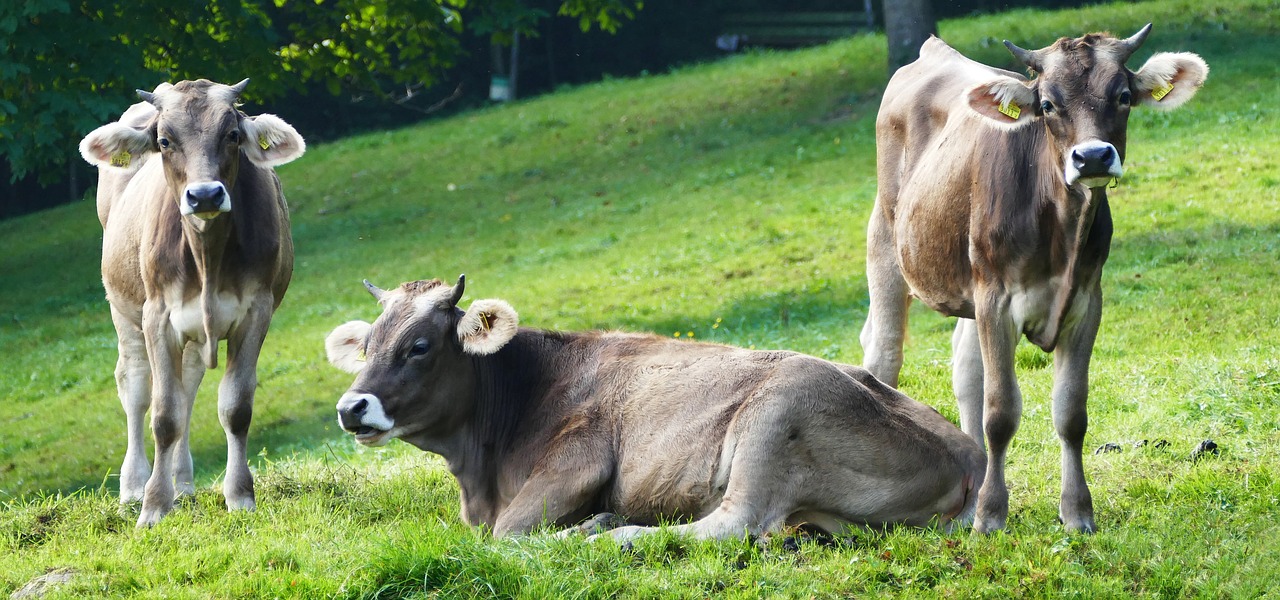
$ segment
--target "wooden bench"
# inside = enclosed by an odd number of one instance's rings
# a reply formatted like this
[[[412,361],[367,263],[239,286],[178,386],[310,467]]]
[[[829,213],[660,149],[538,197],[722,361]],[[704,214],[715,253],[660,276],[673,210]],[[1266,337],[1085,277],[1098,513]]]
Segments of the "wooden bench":
[[[794,47],[824,43],[836,39],[853,35],[861,31],[869,31],[874,25],[869,11],[864,13],[854,12],[780,12],[734,13],[725,15],[722,21],[721,34],[717,39],[717,46],[724,50],[732,51],[745,46]]]

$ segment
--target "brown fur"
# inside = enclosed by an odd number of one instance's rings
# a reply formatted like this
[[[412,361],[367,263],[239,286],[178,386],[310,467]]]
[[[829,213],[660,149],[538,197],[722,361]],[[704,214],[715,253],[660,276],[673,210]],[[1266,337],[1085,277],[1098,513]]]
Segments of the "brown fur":
[[[869,371],[887,383],[897,385],[908,304],[912,296],[945,315],[961,317],[955,336],[954,386],[960,403],[962,428],[979,442],[990,441],[991,451],[975,524],[980,531],[1003,528],[1008,508],[1004,469],[1005,453],[1021,416],[1021,395],[1013,374],[1013,351],[1020,335],[1055,355],[1054,417],[1064,453],[1061,519],[1070,529],[1094,530],[1092,505],[1080,462],[1086,420],[1087,368],[1101,313],[1100,281],[1113,230],[1106,189],[1097,183],[1115,176],[1124,157],[1129,106],[1150,102],[1151,87],[1123,65],[1146,35],[1147,28],[1125,41],[1100,33],[1062,40],[1035,52],[1009,46],[1038,76],[1034,79],[976,63],[933,37],[923,46],[919,60],[897,71],[887,87],[877,120],[878,195],[868,231],[868,279],[872,307],[861,336]],[[1153,58],[1157,69],[1187,73],[1193,84],[1181,84],[1179,103],[1192,95],[1208,70],[1198,58]],[[1018,117],[995,112],[1008,101],[1021,107]]]
[[[618,513],[634,524],[653,526],[665,519],[697,519],[677,529],[701,537],[725,537],[773,530],[787,522],[808,521],[827,530],[852,525],[924,524],[964,505],[966,483],[980,482],[984,463],[980,448],[935,411],[879,383],[863,369],[788,352],[758,351],[625,333],[558,333],[523,328],[491,356],[464,355],[453,333],[463,313],[444,300],[456,291],[434,285],[407,285],[370,329],[368,360],[338,408],[344,425],[357,430],[364,413],[352,412],[355,398],[370,398],[395,425],[388,434],[444,457],[462,489],[462,516],[468,523],[490,527],[496,535],[524,533],[543,523],[563,527],[600,512]],[[423,339],[432,350],[423,356],[408,357],[405,350]],[[619,539],[647,533],[649,528],[631,527],[612,532]],[[416,304],[437,307],[426,315],[408,308]]]
[[[191,460],[187,442],[191,405],[205,367],[216,366],[218,340],[227,339],[227,370],[219,395],[219,416],[231,442],[224,491],[230,508],[254,508],[254,496],[244,446],[251,417],[258,354],[274,309],[279,306],[291,279],[293,256],[287,208],[276,173],[249,160],[233,136],[250,145],[242,129],[249,118],[234,106],[238,89],[204,80],[159,86],[148,104],[134,105],[121,123],[138,131],[132,135],[114,123],[89,134],[81,147],[87,159],[100,160],[104,148],[136,147],[140,140],[150,148],[127,171],[101,166],[98,203],[104,230],[102,275],[121,346],[116,378],[129,423],[129,445],[121,475],[121,501],[143,499],[139,525],[155,524],[172,507],[174,494],[192,492]],[[179,206],[189,182],[219,182],[233,209],[209,220],[180,214]],[[141,418],[150,407],[156,442],[156,469],[152,474],[141,445]],[[287,154],[274,157],[286,161],[301,153],[302,139],[286,124],[279,135],[293,145]]]

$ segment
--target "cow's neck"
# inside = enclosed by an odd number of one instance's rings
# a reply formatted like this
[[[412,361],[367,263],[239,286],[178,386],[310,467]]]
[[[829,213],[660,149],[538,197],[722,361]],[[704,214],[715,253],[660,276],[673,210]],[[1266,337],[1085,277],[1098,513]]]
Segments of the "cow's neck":
[[[1065,237],[1060,241],[1054,240],[1055,244],[1062,244],[1060,264],[1054,264],[1055,275],[1062,277],[1062,285],[1057,287],[1050,307],[1045,329],[1031,341],[1046,351],[1050,351],[1055,347],[1064,321],[1081,286],[1087,284],[1087,275],[1093,271],[1087,263],[1092,257],[1088,253],[1090,236],[1099,206],[1106,202],[1105,188],[1065,188],[1065,193],[1059,196],[1056,207]],[[1051,255],[1058,255],[1056,247]]]
[[[205,344],[202,350],[202,357],[207,368],[216,368],[219,332],[215,331],[213,308],[217,300],[221,284],[222,267],[234,229],[232,214],[223,214],[218,217],[202,224],[197,224],[186,218],[182,219],[183,236],[192,255],[198,280]]]
[[[522,328],[511,341],[495,354],[472,358],[475,380],[473,409],[460,427],[447,436],[404,438],[419,448],[442,455],[462,490],[464,516],[472,525],[493,524],[493,520],[511,499],[504,496],[504,491],[523,482],[506,480],[530,457],[520,455],[521,426],[543,421],[548,415],[532,413],[539,411],[556,381],[570,335]]]

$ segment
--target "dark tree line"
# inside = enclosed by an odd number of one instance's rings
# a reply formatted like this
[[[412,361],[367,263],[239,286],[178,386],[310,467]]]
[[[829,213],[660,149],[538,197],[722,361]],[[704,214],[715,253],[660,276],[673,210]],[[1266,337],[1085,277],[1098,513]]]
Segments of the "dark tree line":
[[[92,169],[80,163],[75,147],[85,132],[114,119],[137,98],[132,90],[198,76],[226,82],[252,78],[245,100],[258,111],[279,113],[312,140],[330,139],[366,129],[397,126],[487,102],[491,74],[510,69],[511,45],[518,37],[521,96],[597,79],[603,75],[627,76],[718,56],[714,41],[727,12],[862,11],[865,0],[449,0],[28,0],[0,3],[0,218],[78,198],[94,180]],[[1008,4],[991,0],[876,0],[875,13],[909,61],[933,25],[930,8],[940,17],[1007,8]],[[1020,5],[1061,5],[1065,0],[1021,0]]]

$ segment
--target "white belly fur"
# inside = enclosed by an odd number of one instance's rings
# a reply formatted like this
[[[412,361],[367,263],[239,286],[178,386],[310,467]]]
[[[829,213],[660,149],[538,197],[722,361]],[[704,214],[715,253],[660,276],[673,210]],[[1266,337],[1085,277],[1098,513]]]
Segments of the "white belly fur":
[[[1043,331],[1058,288],[1062,283],[1062,277],[1055,277],[1044,283],[1027,287],[1013,287],[1011,291],[1010,306],[1010,315],[1018,332]],[[1063,323],[1063,329],[1068,329],[1082,317],[1088,305],[1088,294],[1078,288]]]
[[[190,340],[200,343],[206,343],[202,307],[199,296],[170,304],[169,322],[181,340]],[[250,305],[252,296],[246,294],[242,297],[228,293],[219,293],[210,309],[212,317],[212,335],[217,339],[224,339],[230,330],[246,313]]]

